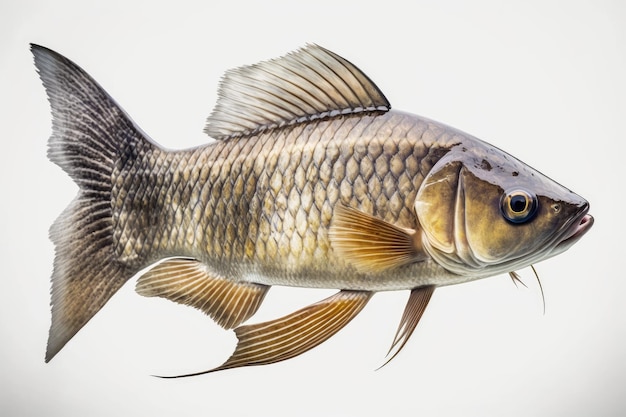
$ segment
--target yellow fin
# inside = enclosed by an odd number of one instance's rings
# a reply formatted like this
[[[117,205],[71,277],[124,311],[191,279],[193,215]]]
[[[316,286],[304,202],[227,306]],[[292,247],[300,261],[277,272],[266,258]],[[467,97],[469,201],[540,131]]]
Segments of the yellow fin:
[[[338,332],[360,312],[372,296],[372,292],[343,290],[338,293],[321,301],[278,319],[252,325],[241,326],[235,329],[238,341],[235,351],[227,361],[219,367],[196,373],[164,378],[172,378],[193,376],[228,369],[245,366],[270,364],[295,357],[317,346]]]
[[[395,336],[391,346],[387,355],[388,359],[379,369],[386,365],[394,359],[406,344],[420,320],[426,308],[435,289],[435,286],[426,286],[424,287],[414,288],[411,292]]]
[[[149,297],[162,297],[175,302],[191,306],[201,310],[210,316],[221,326],[227,329],[234,328],[252,316],[258,309],[269,287],[265,285],[247,282],[236,282],[221,278],[212,276],[207,266],[196,260],[183,258],[174,258],[162,262],[140,277],[136,286],[136,291],[141,295]]]
[[[423,250],[420,234],[414,230],[399,227],[350,207],[338,204],[335,209],[329,232],[332,247],[340,256],[346,259],[351,263],[361,272],[381,271],[424,260],[427,256]]]

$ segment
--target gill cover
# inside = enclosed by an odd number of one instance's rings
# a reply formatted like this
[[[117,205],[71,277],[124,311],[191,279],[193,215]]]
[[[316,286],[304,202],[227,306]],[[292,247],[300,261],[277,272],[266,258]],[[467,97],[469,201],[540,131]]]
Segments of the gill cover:
[[[462,166],[458,161],[447,162],[442,161],[435,166],[424,181],[418,192],[415,205],[416,214],[423,231],[425,239],[433,248],[447,254],[453,253],[455,249],[455,209],[458,190],[459,172]]]

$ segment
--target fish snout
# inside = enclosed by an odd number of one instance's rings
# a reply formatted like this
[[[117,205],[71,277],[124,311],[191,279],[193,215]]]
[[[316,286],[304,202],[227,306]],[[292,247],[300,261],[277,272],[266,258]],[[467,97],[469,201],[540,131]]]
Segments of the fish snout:
[[[581,205],[579,212],[572,224],[568,229],[557,246],[561,247],[565,246],[569,247],[581,238],[586,233],[590,230],[594,222],[593,216],[588,213],[590,206],[588,202],[584,201]]]

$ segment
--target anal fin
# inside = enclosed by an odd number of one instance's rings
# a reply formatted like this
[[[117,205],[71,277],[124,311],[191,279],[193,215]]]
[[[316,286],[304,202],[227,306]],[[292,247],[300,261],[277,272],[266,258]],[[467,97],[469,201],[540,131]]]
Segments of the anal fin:
[[[317,346],[338,332],[358,314],[367,303],[372,296],[372,292],[343,290],[330,297],[281,318],[257,324],[240,326],[235,331],[238,341],[235,351],[225,363],[218,367],[209,370],[196,373],[165,378],[171,378],[193,376],[238,367],[269,364],[289,359],[299,355]]]
[[[270,286],[247,282],[237,282],[214,276],[206,265],[194,259],[180,258],[173,258],[160,263],[139,278],[136,285],[136,291],[141,295],[149,297],[162,297],[175,302],[191,306],[201,310],[211,317],[221,326],[227,329],[234,328],[252,316],[257,311]]]

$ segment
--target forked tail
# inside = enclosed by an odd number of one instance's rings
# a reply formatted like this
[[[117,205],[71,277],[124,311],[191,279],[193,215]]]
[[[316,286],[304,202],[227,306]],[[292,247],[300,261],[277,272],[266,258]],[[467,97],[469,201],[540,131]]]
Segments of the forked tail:
[[[78,194],[51,227],[50,236],[56,250],[52,280],[51,298],[52,318],[46,354],[46,362],[52,359],[60,350],[102,307],[119,288],[138,271],[136,266],[125,265],[115,254],[113,230],[114,226],[112,206],[113,179],[115,171],[132,162],[141,149],[154,146],[106,92],[87,74],[70,60],[44,47],[31,45],[35,63],[49,99],[53,120],[48,157],[70,175],[80,188]]]

